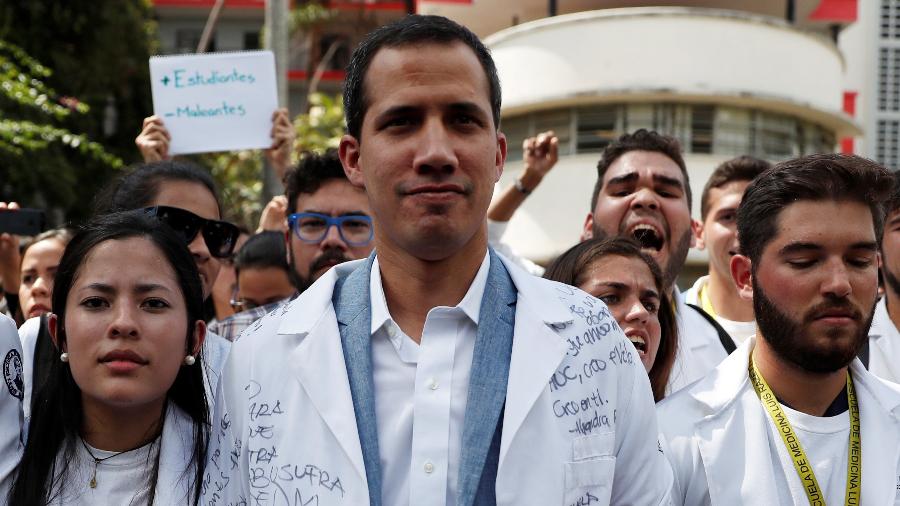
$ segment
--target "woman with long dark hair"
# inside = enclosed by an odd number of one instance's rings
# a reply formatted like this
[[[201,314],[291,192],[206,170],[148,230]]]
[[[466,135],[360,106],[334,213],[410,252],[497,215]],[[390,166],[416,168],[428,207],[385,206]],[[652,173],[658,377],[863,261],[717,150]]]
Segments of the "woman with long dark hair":
[[[200,274],[204,304],[204,320],[209,321],[214,313],[214,305],[211,300],[212,289],[221,267],[222,260],[231,257],[240,232],[236,226],[221,219],[222,211],[215,184],[208,172],[189,162],[169,160],[139,165],[111,184],[103,191],[95,206],[96,214],[101,214],[141,209],[175,231],[188,247]],[[230,342],[218,335],[208,333],[204,348],[207,396],[212,398],[220,375],[230,350]]]
[[[205,325],[202,315],[202,290],[197,268],[181,237],[140,211],[100,216],[88,224],[71,240],[59,264],[54,287],[49,329],[58,353],[45,381],[35,392],[28,439],[7,503],[27,505],[72,504],[195,504],[198,499],[208,432],[208,408],[202,372]]]
[[[560,256],[547,269],[543,277],[578,287],[603,301],[626,335],[633,343],[649,376],[654,398],[657,402],[665,396],[665,389],[674,360],[678,341],[677,326],[671,300],[663,287],[661,271],[655,261],[640,249],[639,245],[630,239],[621,237],[587,240],[571,248]]]

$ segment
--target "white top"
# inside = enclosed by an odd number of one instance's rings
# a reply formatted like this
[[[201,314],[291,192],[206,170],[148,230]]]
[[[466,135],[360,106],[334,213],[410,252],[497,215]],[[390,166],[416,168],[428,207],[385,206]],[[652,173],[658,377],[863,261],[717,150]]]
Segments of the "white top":
[[[209,411],[213,412],[213,405],[217,384],[228,357],[232,343],[220,336],[208,331],[202,347],[204,370],[204,383]],[[23,352],[23,366],[25,382],[23,408],[24,417],[27,421],[30,417],[30,407],[33,385],[33,363],[36,343],[40,327],[40,317],[35,317],[26,321],[18,330]]]
[[[187,414],[170,402],[167,410],[161,437],[152,443],[138,449],[112,457],[97,465],[96,488],[91,488],[90,483],[94,470],[94,462],[81,441],[77,442],[75,460],[70,463],[70,474],[61,486],[61,492],[50,505],[83,506],[112,505],[145,505],[149,496],[148,480],[157,455],[159,459],[159,467],[154,504],[166,505],[191,504],[196,484],[195,469],[186,469],[193,447],[193,427]],[[99,459],[117,454],[90,447],[90,452]]]
[[[886,296],[877,303],[869,333],[869,359],[868,368],[871,373],[883,379],[897,383],[900,382],[900,332],[890,319],[886,305]]]
[[[717,366],[727,355],[716,330],[705,318],[694,309],[687,306],[683,296],[675,287],[674,291],[675,309],[679,340],[675,359],[666,388],[666,395],[672,394],[703,377]]]
[[[794,410],[782,404],[781,408],[785,413],[807,457],[811,462],[816,479],[824,492],[825,504],[844,504],[846,491],[849,432],[850,428],[849,411],[830,417],[817,417]],[[769,418],[768,442],[772,459],[777,493],[781,504],[808,505],[808,499],[789,453],[773,421]]]
[[[741,344],[756,333],[756,324],[755,320],[747,321],[746,322],[730,320],[723,317],[717,314],[712,314],[713,317],[734,340],[736,345]],[[684,292],[683,295],[686,303],[695,305],[702,308],[703,306],[699,296],[700,292],[707,286],[709,276],[706,275],[699,278],[692,287]]]
[[[428,311],[420,344],[416,343],[399,328],[390,315],[383,290],[377,257],[371,271],[370,288],[372,307],[372,355],[378,439],[383,478],[382,495],[383,504],[400,506],[413,504],[456,505],[461,438],[467,401],[469,380],[481,303],[486,283],[490,261],[487,253],[464,298],[454,307],[437,306]]]
[[[21,456],[22,448],[22,430],[23,426],[22,401],[24,390],[24,384],[23,363],[19,341],[17,337],[15,323],[7,316],[0,314],[0,363],[2,367],[3,382],[0,386],[0,502],[4,501],[9,490],[11,475]]]
[[[159,441],[154,442],[132,451],[121,453],[101,450],[88,446],[90,453],[79,440],[76,450],[75,461],[70,464],[70,472],[65,485],[61,487],[61,494],[51,504],[86,506],[102,505],[144,505],[148,503],[150,489],[148,481],[151,467],[159,450]],[[95,466],[91,453],[98,459],[106,459],[96,465],[96,488],[91,488],[89,484],[93,476]]]
[[[654,438],[658,431],[649,380],[632,347],[601,302],[576,288],[532,276],[500,256],[516,288],[514,331],[495,489],[498,506],[607,505],[669,505],[672,473]],[[332,305],[336,283],[368,260],[337,264],[292,302],[256,321],[235,343],[219,388],[201,505],[220,506],[256,499],[267,504],[369,505],[370,501],[363,454],[339,328],[345,324],[369,336],[371,321],[356,321],[370,303],[370,276],[354,287],[360,300],[352,304],[348,296],[339,316]],[[432,505],[430,499],[415,498],[412,504]],[[440,498],[446,497],[446,486],[436,485]],[[446,396],[443,382],[434,393]],[[386,479],[381,488],[392,487]],[[482,323],[490,315],[479,315]]]
[[[748,379],[749,360],[756,338],[749,339],[702,380],[661,401],[657,406],[660,429],[666,441],[664,448],[675,474],[674,496],[676,503],[693,506],[772,505],[809,506],[792,464],[782,452],[785,444],[773,430],[774,424]],[[854,360],[850,366],[860,410],[860,430],[862,446],[862,475],[861,506],[900,505],[900,386],[875,377],[864,368],[859,360]],[[825,492],[827,505],[842,504],[846,486],[848,441],[848,413],[828,418],[812,417],[784,408],[815,470],[817,479]]]

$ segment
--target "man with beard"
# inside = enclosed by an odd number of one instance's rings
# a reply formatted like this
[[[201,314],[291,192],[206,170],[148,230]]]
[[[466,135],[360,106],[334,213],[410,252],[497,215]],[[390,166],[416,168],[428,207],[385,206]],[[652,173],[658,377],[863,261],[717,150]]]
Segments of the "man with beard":
[[[896,504],[900,499],[900,388],[869,373],[855,357],[866,340],[877,295],[878,239],[882,228],[884,203],[891,184],[890,173],[874,162],[850,155],[819,154],[784,162],[763,173],[748,186],[737,214],[741,253],[731,260],[731,273],[744,299],[753,300],[758,332],[701,381],[662,401],[657,410],[676,477],[675,499],[689,505],[780,504]]]
[[[881,243],[882,272],[884,283],[884,296],[876,306],[869,337],[869,348],[861,353],[861,357],[868,365],[869,371],[879,377],[900,384],[900,279],[900,173],[893,174],[894,181],[892,194],[886,204],[886,218]]]
[[[664,274],[666,286],[671,290],[678,322],[678,347],[667,390],[672,393],[700,378],[720,363],[736,346],[724,331],[720,332],[703,311],[687,306],[674,283],[684,264],[690,247],[694,246],[694,236],[700,224],[690,218],[691,192],[686,168],[678,141],[672,137],[641,129],[624,135],[605,148],[597,167],[598,176],[589,213],[585,221],[582,239],[622,236],[633,238],[641,244],[643,250],[656,260]]]
[[[331,267],[341,263],[366,257],[373,249],[373,227],[369,203],[364,190],[354,186],[348,180],[335,150],[328,150],[323,154],[305,153],[298,166],[285,175],[285,195],[287,199],[287,217],[288,225],[285,235],[290,276],[298,292],[302,292]],[[237,313],[211,326],[209,330],[233,341],[252,323],[291,298]]]

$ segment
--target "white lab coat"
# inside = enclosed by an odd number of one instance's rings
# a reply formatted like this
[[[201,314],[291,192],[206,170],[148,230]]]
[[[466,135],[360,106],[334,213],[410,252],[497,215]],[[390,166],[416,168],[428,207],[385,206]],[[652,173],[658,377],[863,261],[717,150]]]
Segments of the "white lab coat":
[[[665,394],[669,395],[702,378],[722,362],[727,355],[716,330],[707,320],[694,309],[686,305],[684,295],[675,288],[675,308],[678,330],[678,346],[674,363],[669,378]]]
[[[658,447],[655,415],[649,383],[634,350],[608,315],[592,323],[594,327],[606,325],[608,336],[582,347],[575,358],[568,353],[573,339],[589,331],[585,319],[568,308],[592,308],[595,313],[606,310],[600,302],[575,288],[534,277],[504,261],[518,292],[513,345],[495,491],[498,505],[622,504],[651,505],[670,503],[671,471]],[[369,505],[369,496],[364,463],[335,313],[331,300],[336,280],[361,265],[361,261],[337,265],[292,303],[260,320],[235,343],[220,386],[201,503],[208,506],[237,503],[272,504]],[[575,410],[596,391],[606,404],[583,417],[562,414],[562,401],[575,401],[569,408]],[[584,435],[570,432],[578,420],[588,422],[595,416],[603,426]],[[588,378],[592,365],[606,369]],[[552,377],[565,387],[550,389]]]
[[[22,358],[20,345],[14,322],[7,315],[0,314],[0,363],[3,380],[0,384],[0,503],[5,502],[11,483],[12,473],[19,462],[23,448],[22,441],[23,415],[22,410],[22,398],[24,394],[24,377],[22,369]]]
[[[662,401],[658,406],[661,431],[667,443],[666,452],[675,473],[674,499],[676,503],[693,506],[706,505],[748,505],[775,506],[780,504],[775,487],[773,462],[768,441],[770,419],[749,381],[747,369],[755,337],[746,341],[713,372],[699,382]],[[858,360],[853,361],[851,368],[860,408],[862,447],[862,505],[883,506],[900,503],[900,386],[885,382],[868,373]]]
[[[889,316],[886,305],[886,296],[877,303],[869,333],[869,354],[868,369],[874,375],[891,382],[900,383],[900,333]]]

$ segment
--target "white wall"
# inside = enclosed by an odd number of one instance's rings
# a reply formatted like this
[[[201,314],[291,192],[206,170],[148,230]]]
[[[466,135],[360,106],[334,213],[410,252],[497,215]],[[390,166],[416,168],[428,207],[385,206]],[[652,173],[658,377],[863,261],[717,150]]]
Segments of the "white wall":
[[[843,61],[836,47],[827,39],[799,31],[778,20],[729,11],[679,8],[634,8],[585,12],[540,20],[498,32],[486,39],[497,64],[504,92],[504,108],[508,111],[527,109],[553,102],[587,102],[607,95],[626,94],[637,97],[643,94],[683,96],[725,97],[752,98],[764,104],[793,104],[794,108],[841,118],[843,82]]]

